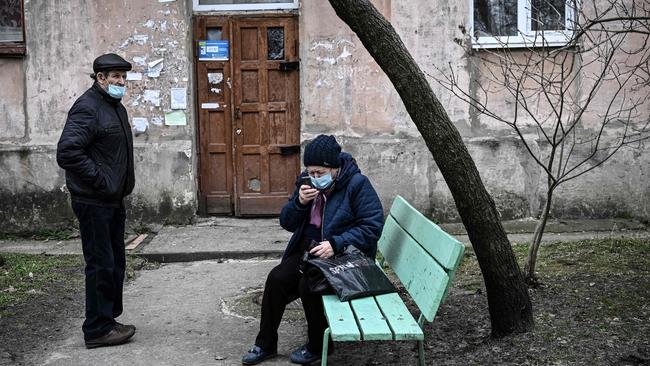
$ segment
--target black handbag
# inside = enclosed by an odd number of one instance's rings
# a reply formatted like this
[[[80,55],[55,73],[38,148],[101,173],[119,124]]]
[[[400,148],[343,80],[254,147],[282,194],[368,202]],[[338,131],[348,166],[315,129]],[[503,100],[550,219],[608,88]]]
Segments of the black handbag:
[[[364,255],[356,249],[352,251],[348,251],[330,258],[315,258],[307,259],[304,272],[310,284],[310,289],[314,288],[316,292],[323,291],[323,282],[320,276],[329,284],[342,302],[357,298],[396,292],[396,288],[390,281],[382,270],[377,265],[373,259]]]
[[[309,260],[318,258],[318,257],[309,253],[315,246],[319,245],[318,241],[312,240],[308,248],[304,253],[300,270],[308,284],[310,292],[313,294],[329,294],[333,293],[329,283],[319,268],[309,263]]]

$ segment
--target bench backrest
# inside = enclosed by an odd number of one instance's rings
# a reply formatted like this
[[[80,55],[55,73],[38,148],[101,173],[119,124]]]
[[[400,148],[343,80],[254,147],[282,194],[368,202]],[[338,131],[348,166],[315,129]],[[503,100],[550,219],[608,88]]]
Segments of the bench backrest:
[[[396,196],[385,223],[378,245],[379,250],[402,283],[424,316],[429,321],[433,321],[439,306],[446,296],[447,290],[464,253],[464,245],[445,232],[414,208],[400,196]]]

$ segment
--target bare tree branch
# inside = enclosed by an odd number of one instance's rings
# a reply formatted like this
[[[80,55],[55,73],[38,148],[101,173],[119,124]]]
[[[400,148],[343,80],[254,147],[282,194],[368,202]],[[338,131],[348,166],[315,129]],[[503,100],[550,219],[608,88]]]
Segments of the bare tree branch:
[[[573,8],[575,19],[570,25],[566,43],[560,47],[548,47],[547,36],[543,19],[530,19],[541,30],[532,38],[519,31],[524,41],[523,47],[511,48],[504,38],[495,38],[502,47],[471,52],[469,59],[480,74],[465,84],[461,84],[458,76],[453,73],[443,81],[428,75],[469,105],[479,114],[504,123],[512,129],[536,164],[545,172],[547,180],[547,200],[553,198],[553,192],[559,185],[588,173],[601,166],[624,147],[636,147],[650,138],[650,119],[645,108],[650,102],[650,6],[648,2],[608,0],[568,0]],[[540,14],[545,8],[552,18],[561,18],[563,11],[550,3],[535,5],[532,10]],[[539,245],[551,205],[546,202],[533,243]],[[540,148],[535,152],[528,137],[533,129],[537,132]],[[529,276],[534,274],[534,263],[529,269]],[[512,104],[505,109],[504,100]],[[529,261],[535,258],[529,252]]]

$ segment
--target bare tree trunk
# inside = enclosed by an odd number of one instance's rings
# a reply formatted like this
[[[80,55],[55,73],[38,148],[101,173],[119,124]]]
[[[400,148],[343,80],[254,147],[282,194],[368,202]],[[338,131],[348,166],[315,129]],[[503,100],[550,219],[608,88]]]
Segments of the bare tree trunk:
[[[366,48],[394,85],[413,121],[422,135],[452,193],[460,216],[467,231],[480,265],[486,286],[493,336],[498,337],[515,332],[525,332],[533,328],[532,307],[524,278],[501,223],[493,200],[484,187],[476,167],[460,135],[436,97],[424,75],[389,22],[366,0],[329,0],[337,14],[357,35]]]
[[[537,285],[538,283],[535,273],[536,261],[538,252],[549,215],[551,206],[554,187],[550,187],[547,193],[546,202],[544,209],[536,227],[533,237],[533,239],[528,251],[527,261],[525,267],[525,278],[527,283],[531,285]]]

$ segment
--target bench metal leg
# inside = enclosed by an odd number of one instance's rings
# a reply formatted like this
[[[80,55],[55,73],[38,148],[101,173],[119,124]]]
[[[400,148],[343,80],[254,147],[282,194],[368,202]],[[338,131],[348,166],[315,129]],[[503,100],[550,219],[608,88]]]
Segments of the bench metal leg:
[[[321,362],[321,366],[325,366],[327,365],[327,361],[328,349],[330,333],[331,333],[329,326],[324,332],[323,340],[322,355]]]

